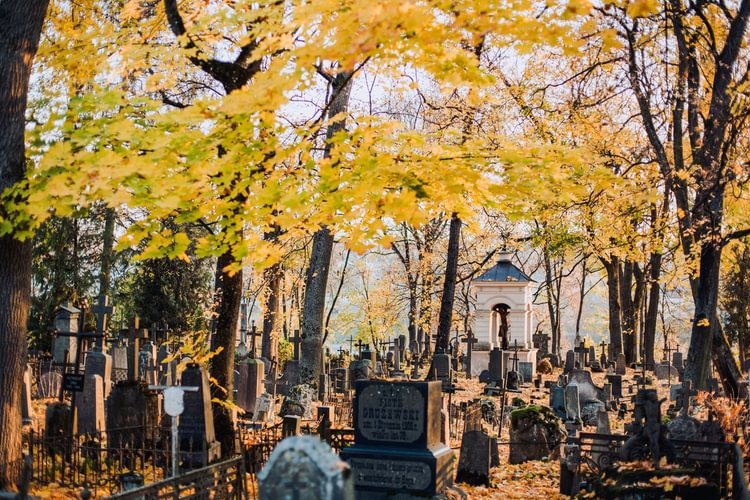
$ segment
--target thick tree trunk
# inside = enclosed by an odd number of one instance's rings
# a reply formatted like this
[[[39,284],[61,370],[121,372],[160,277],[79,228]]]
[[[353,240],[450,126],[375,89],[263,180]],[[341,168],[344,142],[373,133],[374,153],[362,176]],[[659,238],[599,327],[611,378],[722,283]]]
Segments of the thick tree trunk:
[[[655,360],[654,355],[656,330],[658,315],[658,308],[661,291],[659,280],[661,271],[662,253],[652,253],[650,256],[649,268],[650,278],[649,276],[650,283],[648,293],[648,301],[645,321],[644,334],[644,361],[648,370],[654,370],[655,366]]]
[[[616,358],[619,354],[623,352],[623,343],[621,325],[621,311],[619,299],[619,263],[617,257],[612,257],[611,260],[602,260],[607,274],[608,296],[609,324],[610,341],[611,355]]]
[[[333,237],[327,227],[323,227],[315,233],[306,280],[302,318],[300,357],[300,382],[317,386],[320,373],[322,368],[321,363],[323,324],[326,290],[333,244]]]
[[[217,260],[215,288],[215,309],[217,316],[215,337],[216,345],[223,349],[211,360],[211,373],[219,387],[213,386],[211,395],[218,400],[233,400],[234,362],[236,346],[237,327],[239,320],[243,278],[241,270],[232,276],[224,271],[225,267],[235,262],[235,258],[230,253],[224,253]],[[227,457],[234,453],[234,424],[231,411],[224,405],[215,403],[213,409],[216,436],[221,445],[222,457]]]
[[[327,227],[322,227],[313,236],[313,246],[306,278],[304,302],[302,314],[300,357],[300,382],[317,387],[322,367],[322,346],[326,290],[333,245],[333,236]],[[347,112],[351,90],[352,74],[346,72],[335,75],[331,81],[331,100],[328,112],[328,119],[331,120],[341,114]],[[329,158],[332,146],[330,140],[336,133],[345,129],[345,119],[329,122],[326,135],[328,141],[325,147],[324,156]]]
[[[436,347],[436,351],[441,350],[446,353],[448,352],[454,302],[458,264],[459,245],[461,226],[461,221],[456,213],[453,213],[451,218],[445,274],[439,319]]]
[[[26,356],[26,334],[31,292],[31,241],[20,242],[7,235],[0,238],[0,448],[3,454],[0,458],[0,489],[13,488],[19,483],[22,466],[21,429],[21,398],[22,380]],[[49,0],[5,0],[0,3],[0,193],[22,179],[25,173],[25,149],[24,136],[28,86],[32,65],[38,46],[42,27]]]

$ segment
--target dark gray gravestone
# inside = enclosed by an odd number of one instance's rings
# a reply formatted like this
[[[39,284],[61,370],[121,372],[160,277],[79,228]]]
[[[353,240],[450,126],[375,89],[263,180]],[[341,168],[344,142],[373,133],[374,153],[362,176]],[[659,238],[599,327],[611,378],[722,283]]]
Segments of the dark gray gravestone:
[[[346,368],[337,368],[333,370],[334,384],[334,391],[338,394],[342,394],[346,393],[349,389],[349,370]]]
[[[521,377],[523,383],[531,383],[533,375],[533,363],[520,361],[518,364],[518,371]]]
[[[581,415],[579,397],[578,386],[572,385],[565,386],[565,407],[567,418],[567,420],[575,422],[579,420]]]
[[[356,395],[353,412],[354,416],[355,444],[342,450],[341,457],[349,463],[352,469],[357,498],[385,498],[390,495],[412,495],[431,496],[442,493],[453,479],[453,453],[440,439],[441,410],[442,406],[441,385],[440,381],[424,382],[357,381],[355,385]]]
[[[86,377],[94,375],[100,376],[102,380],[103,394],[104,400],[109,396],[112,386],[112,358],[107,354],[100,351],[90,351],[86,354],[85,365],[85,370],[84,370]]]
[[[465,483],[476,486],[481,485],[489,486],[490,482],[491,452],[491,441],[489,436],[483,430],[463,432],[456,482]]]
[[[681,376],[684,369],[683,353],[677,351],[672,354],[672,366],[677,369],[677,370]]]
[[[611,393],[612,397],[619,399],[623,396],[622,389],[622,375],[614,374],[607,374],[607,381],[612,385]]]
[[[497,384],[501,384],[503,380],[503,368],[502,364],[503,358],[503,354],[501,350],[497,346],[489,353],[489,364],[488,368],[489,372],[488,382],[494,382]]]
[[[437,353],[433,355],[432,366],[433,373],[429,376],[442,382],[443,390],[448,390],[452,382],[452,375],[451,356],[443,353]]]
[[[104,395],[103,378],[98,375],[87,375],[84,380],[84,390],[77,397],[75,403],[77,414],[77,434],[93,434],[105,430]]]
[[[566,353],[563,373],[568,373],[574,369],[575,369],[575,352],[569,349]]]
[[[655,366],[654,373],[658,381],[659,380],[672,380],[676,382],[679,378],[679,374],[676,368],[667,363],[661,363]]]
[[[181,454],[187,461],[189,467],[204,466],[220,457],[220,444],[216,441],[208,376],[204,368],[197,364],[191,362],[182,374],[181,385],[188,387],[199,387],[198,391],[184,393],[184,412],[180,415],[179,426],[179,433]]]
[[[565,388],[560,386],[552,386],[550,393],[550,406],[558,417],[565,419],[567,416],[565,402]]]
[[[236,383],[237,391],[237,405],[245,411],[249,413],[254,413],[256,400],[259,395],[264,391],[264,386],[263,382],[264,376],[264,363],[257,359],[245,359],[238,364],[238,374]]]
[[[21,402],[22,406],[22,424],[27,425],[32,423],[34,414],[32,405],[31,394],[31,390],[32,370],[30,365],[26,364],[25,367],[23,377]]]
[[[349,378],[352,383],[358,380],[369,380],[371,376],[372,372],[372,362],[368,359],[366,360],[356,360],[351,362],[348,369],[349,371]]]
[[[137,381],[126,381],[116,383],[107,400],[106,424],[108,444],[108,448],[141,448],[152,439],[159,424],[159,398],[156,392],[148,390],[147,385]]]
[[[588,349],[588,355],[587,357],[588,365],[590,368],[593,362],[594,364],[594,361],[597,361],[596,351],[595,346],[591,345]]]
[[[294,436],[285,439],[275,447],[267,463],[258,475],[259,495],[260,499],[335,500],[354,500],[355,498],[349,466],[341,461],[326,443],[317,438],[309,436]]]
[[[75,307],[70,303],[66,303],[59,306],[54,315],[54,327],[58,332],[74,333],[78,332],[79,318],[81,311]],[[56,364],[66,364],[74,362],[77,346],[77,338],[74,336],[57,336],[53,342],[53,359]]]

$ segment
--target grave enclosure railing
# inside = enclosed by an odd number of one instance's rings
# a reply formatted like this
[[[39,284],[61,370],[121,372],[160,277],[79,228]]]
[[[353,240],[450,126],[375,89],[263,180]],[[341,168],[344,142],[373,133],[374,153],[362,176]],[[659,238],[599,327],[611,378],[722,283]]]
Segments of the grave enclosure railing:
[[[231,459],[188,472],[177,477],[167,479],[136,489],[115,495],[109,498],[120,500],[151,500],[176,498],[185,499],[246,500],[248,495],[244,462],[243,457],[239,456]]]
[[[36,484],[56,483],[63,487],[78,488],[87,488],[97,495],[101,492],[111,493],[120,491],[127,474],[135,473],[143,483],[151,483],[161,480],[171,472],[171,436],[167,429],[159,427],[132,427],[86,434],[45,436],[32,431],[24,436],[24,447],[32,459],[31,481]],[[205,448],[205,443],[182,442],[181,454],[191,456]]]
[[[694,468],[704,477],[719,487],[722,498],[745,498],[747,487],[744,480],[744,468],[742,454],[737,444],[732,442],[708,442],[671,439],[675,463]],[[628,436],[590,433],[580,433],[577,439],[581,453],[581,459],[579,467],[579,474],[590,474],[598,476],[604,472],[613,468],[621,461],[620,452]]]

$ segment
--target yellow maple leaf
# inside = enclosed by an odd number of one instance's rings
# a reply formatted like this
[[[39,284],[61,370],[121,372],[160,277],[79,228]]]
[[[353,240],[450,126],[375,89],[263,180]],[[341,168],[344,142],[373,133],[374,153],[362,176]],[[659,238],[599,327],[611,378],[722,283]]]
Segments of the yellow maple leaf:
[[[655,13],[658,8],[658,4],[656,0],[635,0],[629,4],[627,10],[627,14],[631,17],[635,18],[640,17],[647,17]]]

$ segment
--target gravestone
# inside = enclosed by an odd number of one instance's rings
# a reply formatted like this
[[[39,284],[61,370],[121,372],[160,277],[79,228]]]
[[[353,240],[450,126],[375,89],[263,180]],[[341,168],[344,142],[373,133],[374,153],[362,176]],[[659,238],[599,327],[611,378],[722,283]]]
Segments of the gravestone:
[[[45,423],[44,436],[47,441],[52,441],[55,448],[62,448],[63,441],[66,437],[71,435],[70,405],[65,402],[55,402],[48,405],[45,412]]]
[[[597,466],[601,469],[608,467],[610,465],[609,441],[604,439],[594,439],[592,446],[592,458]],[[609,435],[611,431],[608,413],[607,411],[600,411],[597,415],[596,430],[596,434]]]
[[[26,364],[25,367],[23,377],[21,401],[22,407],[22,424],[27,425],[32,424],[34,414],[31,396],[31,390],[32,370],[30,365]]]
[[[564,368],[563,373],[568,373],[574,369],[575,369],[575,352],[569,349],[566,353]]]
[[[679,373],[676,368],[667,363],[661,363],[655,366],[654,372],[657,380],[670,380],[678,381],[679,377]]]
[[[672,354],[672,366],[677,369],[681,377],[684,370],[683,353],[677,351]]]
[[[337,368],[333,370],[334,384],[334,391],[339,394],[343,394],[349,392],[349,370],[346,368]]]
[[[606,378],[609,384],[611,384],[611,393],[612,397],[618,399],[623,397],[622,388],[622,375],[616,374],[607,374]]]
[[[531,383],[533,375],[532,376],[533,370],[533,363],[520,361],[518,364],[518,373],[520,374],[523,383]]]
[[[159,347],[157,354],[156,362],[158,373],[158,384],[160,385],[169,386],[177,384],[177,376],[176,372],[178,363],[176,359],[170,361],[166,361],[172,354],[170,347],[164,344]]]
[[[372,362],[368,359],[363,360],[355,360],[351,362],[348,369],[349,371],[349,378],[352,383],[358,380],[369,380],[371,376],[372,372]]]
[[[112,350],[112,377],[113,383],[124,381],[128,379],[128,349],[121,341],[116,344]]]
[[[77,415],[77,434],[93,434],[105,430],[104,395],[103,378],[98,375],[86,375],[84,381],[84,389],[81,393],[77,395],[75,403]]]
[[[158,368],[156,364],[156,360],[157,352],[155,344],[149,340],[142,345],[138,354],[139,358],[138,367],[138,375],[139,379],[144,381],[150,385],[156,385],[158,378]]]
[[[565,387],[565,405],[566,417],[568,421],[576,422],[580,420],[580,414],[581,416],[579,397],[578,386],[574,385],[569,385]]]
[[[617,357],[615,368],[615,373],[618,375],[625,375],[626,373],[626,359],[624,353],[620,353]]]
[[[440,441],[440,428],[442,403],[441,382],[407,382],[359,381],[355,383],[356,396],[353,412],[355,436],[355,445],[342,449],[341,457],[351,465],[357,498],[383,498],[396,494],[430,496],[442,493],[452,480],[453,454],[449,447]]]
[[[115,384],[106,403],[106,423],[108,447],[113,448],[142,448],[144,442],[148,441],[159,424],[159,397],[156,392],[148,390],[147,385],[137,381],[126,380]]]
[[[490,482],[491,453],[492,443],[488,434],[482,430],[472,430],[463,433],[461,444],[456,482],[478,486],[480,485],[489,486]]]
[[[441,381],[444,392],[450,389],[452,382],[452,375],[451,356],[443,353],[437,353],[433,355],[432,367],[434,379]]]
[[[565,388],[560,386],[552,386],[550,392],[550,406],[558,417],[559,417],[565,420],[567,416],[565,402],[566,401],[565,394]]]
[[[580,401],[584,403],[593,400],[598,400],[605,403],[605,399],[603,393],[603,389],[594,384],[590,372],[586,370],[573,370],[568,377],[568,386],[573,385],[578,386],[579,397]]]
[[[596,351],[595,347],[592,344],[588,349],[588,357],[587,355],[588,363],[589,367],[591,367],[594,362],[597,361]]]
[[[493,382],[499,385],[502,385],[503,377],[503,353],[497,346],[491,350],[489,356],[488,375],[488,381]]]
[[[65,333],[77,333],[79,330],[79,317],[81,311],[70,303],[63,303],[57,310],[54,315],[54,327],[58,332]],[[60,365],[69,364],[74,362],[77,346],[77,338],[74,336],[56,336],[53,342],[53,359],[55,363]]]
[[[264,386],[263,382],[264,376],[264,363],[259,359],[246,358],[237,365],[238,374],[236,383],[237,391],[237,405],[248,413],[254,413],[256,400],[259,395],[264,391]]]
[[[38,399],[57,398],[59,396],[62,383],[62,374],[55,370],[50,370],[41,374],[37,382],[37,389],[35,397]]]
[[[315,437],[307,436],[296,436],[286,438],[277,445],[266,464],[258,475],[259,495],[260,499],[331,500],[354,500],[355,496],[349,466],[341,461],[328,445]]]
[[[84,372],[86,377],[94,375],[101,376],[103,391],[103,396],[105,400],[109,395],[112,387],[112,360],[111,356],[103,352],[94,350],[95,351],[89,351],[86,355]]]
[[[253,417],[253,421],[262,422],[272,421],[274,413],[274,402],[273,397],[269,394],[264,392],[257,397],[255,404],[255,410],[252,416]]]
[[[198,391],[184,393],[184,411],[180,417],[179,426],[180,447],[183,456],[188,463],[188,467],[204,466],[220,457],[220,445],[215,438],[215,434],[208,375],[203,367],[195,363],[191,363],[186,368],[181,377],[181,385],[188,387],[199,387]]]

